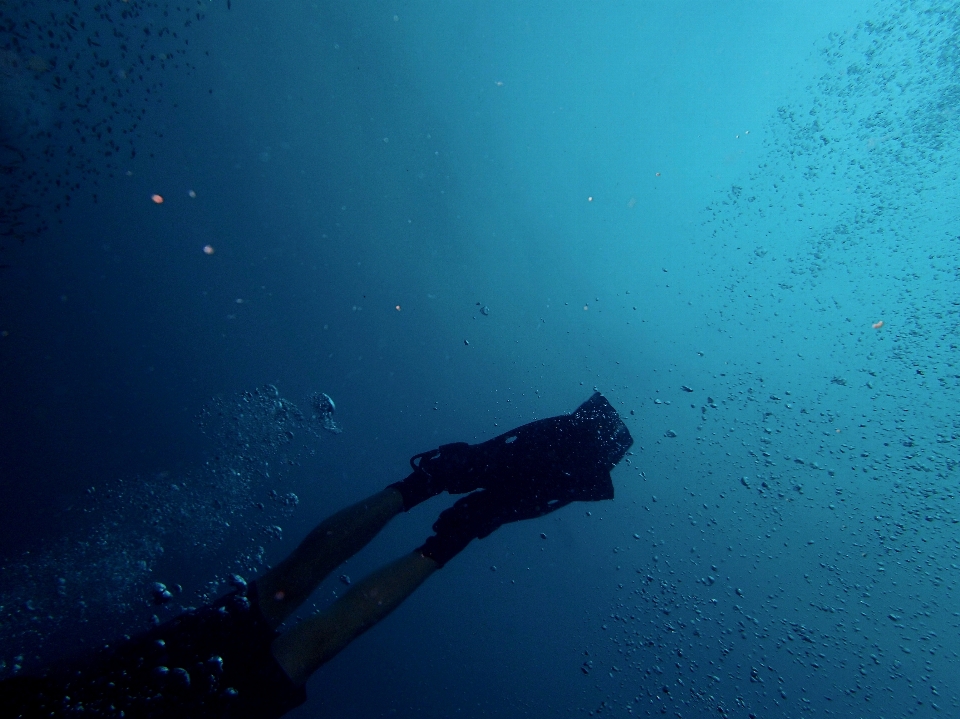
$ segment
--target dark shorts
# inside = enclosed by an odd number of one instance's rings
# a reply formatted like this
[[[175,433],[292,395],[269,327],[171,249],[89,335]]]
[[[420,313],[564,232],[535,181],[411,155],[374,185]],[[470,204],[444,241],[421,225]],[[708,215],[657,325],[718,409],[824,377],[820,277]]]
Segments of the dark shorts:
[[[114,717],[119,718],[206,717],[273,719],[306,701],[305,688],[295,686],[274,658],[269,648],[278,633],[269,626],[259,608],[254,584],[247,593],[234,592],[209,605],[184,614],[137,637],[104,649],[89,659],[39,677],[18,677],[0,682],[0,703],[4,717]]]

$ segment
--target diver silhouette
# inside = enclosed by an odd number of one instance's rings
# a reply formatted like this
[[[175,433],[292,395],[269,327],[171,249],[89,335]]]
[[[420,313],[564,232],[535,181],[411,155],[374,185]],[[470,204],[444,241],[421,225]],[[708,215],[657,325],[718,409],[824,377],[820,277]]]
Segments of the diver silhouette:
[[[597,392],[571,414],[535,421],[480,444],[453,443],[411,458],[412,474],[370,497],[336,513],[316,526],[286,559],[249,584],[242,584],[214,603],[183,614],[136,637],[103,647],[96,655],[37,676],[19,676],[0,682],[0,711],[4,717],[225,717],[277,718],[306,701],[305,683],[312,673],[384,617],[473,540],[486,537],[503,524],[543,516],[575,501],[596,501],[613,498],[614,490],[610,472],[634,442],[626,426],[608,401]],[[355,584],[331,605],[280,634],[276,629],[307,599],[329,573],[368,544],[393,517],[443,492],[466,495],[440,514],[424,544]]]

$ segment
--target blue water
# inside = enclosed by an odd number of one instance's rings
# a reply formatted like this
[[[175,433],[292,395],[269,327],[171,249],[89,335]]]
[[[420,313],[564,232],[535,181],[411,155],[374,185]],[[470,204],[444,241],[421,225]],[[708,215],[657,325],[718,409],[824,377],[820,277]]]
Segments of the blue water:
[[[0,675],[32,670],[216,596],[234,571],[250,578],[283,557],[319,519],[405,475],[409,456],[445,442],[484,440],[522,422],[570,411],[598,388],[620,409],[637,443],[614,475],[616,499],[509,526],[470,546],[389,617],[315,674],[298,717],[801,716],[960,716],[957,352],[960,302],[960,4],[930,0],[628,3],[508,2],[205,3],[197,8],[131,0],[127,17],[55,1],[0,8],[4,193],[0,282]],[[446,496],[399,517],[340,572],[356,578],[422,543]],[[315,391],[332,396],[343,434],[326,433],[309,413]],[[168,606],[150,602],[153,582],[183,587]],[[344,589],[335,575],[310,602],[322,607]]]

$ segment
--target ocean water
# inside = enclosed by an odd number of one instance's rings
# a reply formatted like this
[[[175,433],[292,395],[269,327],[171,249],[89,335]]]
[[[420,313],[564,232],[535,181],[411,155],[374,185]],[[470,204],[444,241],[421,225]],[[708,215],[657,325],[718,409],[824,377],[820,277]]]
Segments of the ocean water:
[[[36,670],[218,596],[235,573],[250,579],[284,556],[320,519],[406,475],[408,457],[450,441],[481,441],[527,421],[571,411],[597,388],[619,409],[637,441],[615,473],[616,498],[507,526],[471,545],[397,610],[315,674],[296,717],[838,716],[842,717],[960,716],[960,511],[957,347],[960,279],[960,3],[923,0],[612,2],[138,2],[88,4],[36,0],[0,6],[0,184],[0,677]],[[341,574],[356,578],[420,545],[450,497],[439,497],[400,517],[320,588],[301,617],[343,593]],[[336,433],[318,417],[318,392],[335,400]],[[157,582],[173,599],[156,604]]]

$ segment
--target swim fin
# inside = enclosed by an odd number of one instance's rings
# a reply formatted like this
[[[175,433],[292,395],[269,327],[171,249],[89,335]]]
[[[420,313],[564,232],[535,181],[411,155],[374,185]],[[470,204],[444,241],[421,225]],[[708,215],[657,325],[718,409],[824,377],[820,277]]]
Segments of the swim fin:
[[[422,473],[437,490],[460,494],[481,488],[516,492],[543,499],[574,501],[595,501],[615,496],[610,472],[634,442],[628,429],[611,404],[598,391],[571,414],[534,421],[478,445],[458,443],[444,445],[435,450],[416,455],[410,460],[415,474]]]
[[[595,501],[612,498],[614,491],[610,471],[622,458],[633,442],[628,430],[613,407],[597,392],[572,414],[532,422],[479,445],[448,445],[410,460],[416,470],[438,485],[443,483],[451,493],[472,492],[441,513],[433,528],[435,533],[417,550],[442,567],[474,539],[485,537],[504,524],[539,517],[557,510],[573,501]]]

